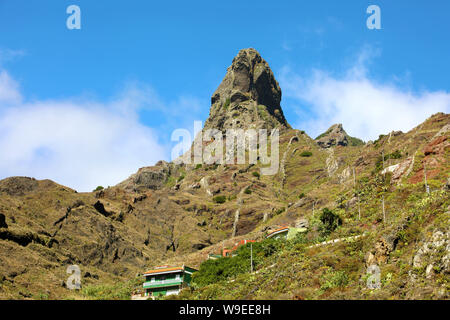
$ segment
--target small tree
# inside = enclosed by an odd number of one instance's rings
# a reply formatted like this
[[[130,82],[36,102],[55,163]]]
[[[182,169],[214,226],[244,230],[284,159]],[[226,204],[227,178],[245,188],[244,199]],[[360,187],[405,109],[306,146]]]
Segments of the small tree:
[[[322,223],[322,227],[320,231],[321,231],[322,235],[326,236],[328,235],[335,230],[338,226],[342,225],[342,219],[336,214],[331,210],[327,208],[324,208],[319,218]]]

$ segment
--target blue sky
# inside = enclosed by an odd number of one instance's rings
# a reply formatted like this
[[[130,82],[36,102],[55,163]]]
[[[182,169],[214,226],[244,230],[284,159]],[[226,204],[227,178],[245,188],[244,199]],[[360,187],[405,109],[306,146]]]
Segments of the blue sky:
[[[0,134],[0,147],[12,149],[11,155],[0,157],[0,178],[12,175],[30,175],[39,178],[50,178],[78,189],[86,190],[97,185],[115,184],[141,166],[154,164],[160,157],[169,161],[171,132],[177,128],[191,128],[194,120],[205,120],[209,114],[210,97],[222,79],[233,58],[241,48],[254,47],[268,61],[283,90],[282,106],[288,122],[314,137],[335,122],[341,122],[350,134],[369,140],[382,133],[398,129],[409,130],[436,111],[449,112],[450,2],[445,0],[427,1],[349,1],[154,1],[0,0]],[[67,30],[66,25],[66,8],[73,3],[81,8],[81,30]],[[366,8],[373,3],[381,8],[381,30],[369,30],[366,26]],[[381,121],[385,112],[393,112],[386,117],[396,121]],[[73,173],[85,168],[86,174]],[[104,156],[93,155],[96,151]],[[17,126],[10,124],[15,119]]]

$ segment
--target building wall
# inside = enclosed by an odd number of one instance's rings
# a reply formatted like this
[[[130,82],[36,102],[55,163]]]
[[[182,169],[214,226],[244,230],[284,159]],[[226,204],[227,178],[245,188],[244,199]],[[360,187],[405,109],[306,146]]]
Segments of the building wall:
[[[178,273],[173,273],[154,275],[146,275],[145,277],[145,281],[147,282],[152,280],[153,277],[156,280],[154,281],[168,280],[172,280],[176,279],[176,276],[179,275],[182,280],[183,276],[182,272],[176,272]]]

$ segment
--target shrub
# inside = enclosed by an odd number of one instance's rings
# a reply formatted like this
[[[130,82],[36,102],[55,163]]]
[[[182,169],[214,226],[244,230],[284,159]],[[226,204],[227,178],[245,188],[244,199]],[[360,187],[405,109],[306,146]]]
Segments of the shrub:
[[[398,150],[396,150],[396,151],[390,154],[389,153],[389,158],[392,159],[398,159],[402,157],[402,155],[400,151]]]
[[[104,190],[104,187],[102,186],[98,186],[94,191],[94,192]]]
[[[202,168],[202,164],[197,164],[195,168],[195,170]]]
[[[298,197],[300,198],[298,199],[301,199],[305,197],[305,193],[302,192]]]
[[[308,151],[304,151],[299,155],[303,157],[308,157],[312,156],[312,152]]]
[[[257,178],[259,179],[260,177],[260,173],[256,171],[252,172],[252,175]]]
[[[213,201],[216,203],[220,203],[218,204],[225,203],[226,201],[226,196],[220,195],[221,196],[217,196],[213,198]]]
[[[322,279],[321,290],[325,290],[338,287],[344,287],[348,284],[349,280],[347,274],[343,271],[334,271],[330,269],[323,275]]]
[[[246,188],[244,192],[246,194],[250,194],[253,192],[249,189],[251,188]]]
[[[336,228],[342,224],[342,219],[336,214],[331,210],[327,209],[329,208],[324,208],[319,218],[322,223],[321,231],[322,235],[326,236],[333,232]]]

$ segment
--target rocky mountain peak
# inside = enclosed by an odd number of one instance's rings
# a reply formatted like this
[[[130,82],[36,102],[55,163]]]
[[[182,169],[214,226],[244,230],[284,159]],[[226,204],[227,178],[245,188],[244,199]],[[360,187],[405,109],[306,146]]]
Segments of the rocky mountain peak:
[[[240,50],[238,54],[233,60],[222,82],[212,96],[210,114],[205,124],[205,129],[212,129],[225,130],[231,128],[253,128],[257,129],[261,128],[270,129],[277,127],[289,127],[280,105],[281,99],[281,89],[273,74],[268,64],[254,48]]]
[[[358,138],[350,137],[346,132],[343,127],[341,123],[333,125],[326,131],[320,135],[315,139],[318,145],[323,148],[329,148],[335,146],[345,146],[349,145],[353,146],[360,145],[364,144],[364,142]]]

